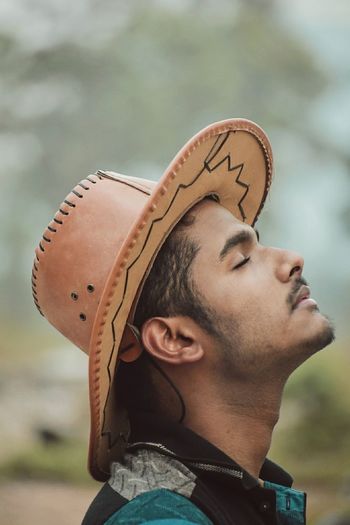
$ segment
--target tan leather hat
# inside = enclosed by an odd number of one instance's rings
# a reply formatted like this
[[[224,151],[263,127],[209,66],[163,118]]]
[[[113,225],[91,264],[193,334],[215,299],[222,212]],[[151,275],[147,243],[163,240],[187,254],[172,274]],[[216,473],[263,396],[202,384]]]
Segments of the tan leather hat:
[[[114,379],[118,360],[131,361],[139,356],[141,349],[132,327],[133,313],[144,281],[163,242],[180,219],[193,205],[208,195],[216,195],[220,204],[229,210],[235,217],[251,225],[255,223],[265,201],[272,178],[272,154],[269,141],[262,129],[253,122],[242,119],[228,119],[208,126],[193,137],[178,153],[157,184],[151,181],[122,175],[107,171],[99,171],[80,182],[65,199],[45,231],[36,251],[32,277],[34,301],[39,311],[64,335],[89,355],[89,374],[91,422],[89,469],[94,479],[104,481],[109,477],[110,462],[120,456],[128,436],[128,421],[124,408],[119,405],[114,389]]]

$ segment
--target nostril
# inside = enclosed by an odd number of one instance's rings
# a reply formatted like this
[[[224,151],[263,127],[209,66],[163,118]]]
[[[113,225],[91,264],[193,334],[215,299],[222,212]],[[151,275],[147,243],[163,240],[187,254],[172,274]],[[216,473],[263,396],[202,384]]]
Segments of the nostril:
[[[294,266],[291,271],[290,274],[290,278],[294,273],[298,272],[301,272],[302,270],[301,266],[297,265],[298,266]]]

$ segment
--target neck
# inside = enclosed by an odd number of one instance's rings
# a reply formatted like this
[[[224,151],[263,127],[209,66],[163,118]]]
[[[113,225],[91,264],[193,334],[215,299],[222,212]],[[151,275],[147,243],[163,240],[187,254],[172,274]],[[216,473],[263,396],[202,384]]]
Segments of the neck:
[[[257,478],[270,447],[273,430],[278,420],[281,400],[284,385],[275,383],[273,388],[269,385],[255,385],[239,384],[229,385],[233,396],[223,395],[215,395],[215,389],[198,389],[199,394],[185,397],[187,415],[184,424],[219,448],[253,476]]]

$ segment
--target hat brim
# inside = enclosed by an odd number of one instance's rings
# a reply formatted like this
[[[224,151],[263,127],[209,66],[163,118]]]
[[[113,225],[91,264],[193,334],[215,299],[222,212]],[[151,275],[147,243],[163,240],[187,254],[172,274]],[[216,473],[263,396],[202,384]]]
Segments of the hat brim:
[[[96,480],[105,481],[109,476],[110,463],[119,457],[124,448],[128,430],[127,418],[123,408],[119,404],[113,388],[120,346],[128,318],[141,284],[162,244],[177,223],[188,210],[207,195],[216,195],[220,204],[229,210],[236,218],[250,225],[255,223],[263,206],[271,183],[273,167],[271,146],[265,132],[253,122],[243,119],[228,119],[211,125],[196,134],[177,154],[151,193],[148,200],[128,234],[121,249],[117,254],[100,300],[92,332],[89,351],[89,369],[91,424],[89,459],[89,470]]]

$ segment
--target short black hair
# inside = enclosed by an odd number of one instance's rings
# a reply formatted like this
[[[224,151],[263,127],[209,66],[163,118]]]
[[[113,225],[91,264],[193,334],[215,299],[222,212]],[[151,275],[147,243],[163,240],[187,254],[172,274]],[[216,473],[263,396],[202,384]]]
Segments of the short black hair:
[[[143,324],[152,317],[169,317],[178,315],[187,316],[191,318],[210,334],[217,336],[215,313],[205,301],[195,285],[192,274],[192,264],[200,248],[199,244],[189,236],[189,227],[195,222],[195,216],[189,211],[180,221],[172,231],[162,246],[155,259],[143,287],[134,316],[133,324],[141,331]],[[118,391],[122,398],[122,402],[128,410],[157,410],[159,403],[159,394],[156,390],[153,381],[155,370],[152,360],[145,349],[143,353],[134,363],[120,363],[118,373]]]
[[[195,285],[192,274],[192,264],[200,248],[197,242],[188,236],[188,227],[194,223],[195,217],[190,211],[182,219],[167,238],[156,257],[150,272],[144,284],[134,316],[134,324],[141,330],[142,326],[146,320],[156,316],[163,317],[169,317],[178,315],[187,316],[193,319],[205,330],[211,334],[216,334],[213,318],[214,313],[207,304]]]

